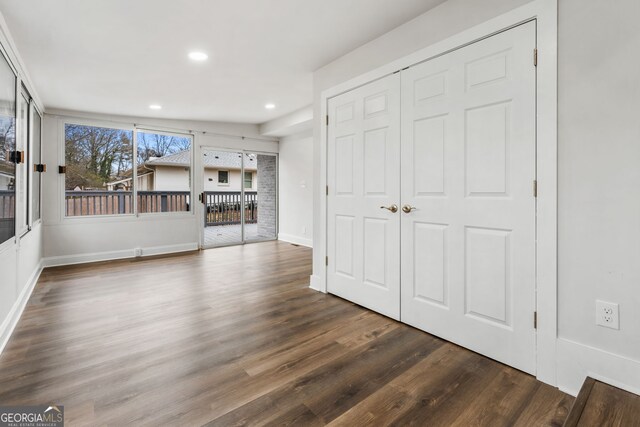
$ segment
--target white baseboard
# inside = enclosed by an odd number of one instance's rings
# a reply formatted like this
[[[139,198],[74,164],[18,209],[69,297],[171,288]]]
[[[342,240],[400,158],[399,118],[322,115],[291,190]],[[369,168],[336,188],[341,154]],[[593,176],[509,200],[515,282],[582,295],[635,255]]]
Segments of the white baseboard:
[[[43,269],[43,265],[41,261],[29,278],[6,317],[0,326],[0,353],[1,355],[10,338],[28,302]]]
[[[121,259],[134,258],[135,254],[134,249],[126,249],[128,250],[111,251],[95,253],[82,254],[48,257],[43,259],[43,266],[48,267],[69,265],[86,263]],[[161,246],[142,248],[142,257],[198,250],[199,247],[198,243],[187,243],[183,244]]]
[[[301,237],[288,234],[279,233],[278,236],[278,240],[279,240],[311,248],[313,247],[313,244],[311,239]]]
[[[309,287],[319,292],[322,292],[326,293],[323,289],[324,287],[321,282],[321,278],[319,276],[315,275],[311,275],[310,278],[310,283]]]
[[[557,377],[559,389],[573,396],[577,395],[584,380],[588,376],[600,381],[636,394],[640,394],[640,361],[635,360],[562,338],[557,339]]]

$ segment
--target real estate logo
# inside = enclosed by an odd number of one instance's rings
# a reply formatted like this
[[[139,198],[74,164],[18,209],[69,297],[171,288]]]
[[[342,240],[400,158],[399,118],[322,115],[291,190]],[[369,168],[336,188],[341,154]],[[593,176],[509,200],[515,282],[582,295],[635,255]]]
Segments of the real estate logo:
[[[64,427],[64,406],[40,405],[38,406],[0,406],[0,427]]]

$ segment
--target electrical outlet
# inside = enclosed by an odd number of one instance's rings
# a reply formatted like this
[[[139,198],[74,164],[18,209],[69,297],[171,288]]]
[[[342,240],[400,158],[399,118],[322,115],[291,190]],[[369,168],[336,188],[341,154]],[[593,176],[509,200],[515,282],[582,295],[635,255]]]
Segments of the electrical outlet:
[[[140,248],[135,248],[134,251],[134,256],[137,257],[141,257],[142,255],[142,249]]]
[[[619,330],[619,304],[596,300],[596,324],[602,326],[614,329]]]

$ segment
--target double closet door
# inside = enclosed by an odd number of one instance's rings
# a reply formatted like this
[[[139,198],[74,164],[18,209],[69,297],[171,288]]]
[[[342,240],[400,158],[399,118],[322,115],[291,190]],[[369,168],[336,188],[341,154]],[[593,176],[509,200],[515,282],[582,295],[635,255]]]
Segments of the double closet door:
[[[535,198],[534,191],[536,148],[535,66],[532,59],[535,46],[535,22],[530,22],[409,68],[328,100],[328,264],[327,275],[329,292],[530,373],[535,373]]]

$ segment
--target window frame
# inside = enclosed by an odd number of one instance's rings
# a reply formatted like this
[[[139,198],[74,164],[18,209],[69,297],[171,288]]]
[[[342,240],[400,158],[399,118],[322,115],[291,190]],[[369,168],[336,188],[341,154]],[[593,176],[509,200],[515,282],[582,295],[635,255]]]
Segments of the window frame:
[[[243,182],[244,189],[253,189],[253,181],[254,183],[253,176],[253,172],[251,171],[244,171]],[[248,182],[250,183],[249,187],[247,187],[247,174],[249,175],[249,179]]]
[[[31,140],[31,107],[33,99],[30,93],[24,85],[21,79],[17,87],[16,112],[16,121],[15,125],[16,129],[15,142],[16,151],[18,151],[18,141],[23,138],[22,132],[25,133],[22,147],[24,154],[24,160],[21,164],[16,164],[15,175],[15,230],[16,237],[21,239],[29,233],[32,229],[31,218],[31,174],[30,170],[31,160],[31,154],[30,150]],[[26,103],[26,123],[22,123],[22,119],[20,109],[22,101]],[[25,167],[22,177],[18,172],[20,167]],[[24,209],[18,217],[18,210],[19,207]],[[20,198],[20,188],[24,189]]]
[[[71,222],[78,221],[92,223],[126,221],[149,218],[157,216],[168,217],[195,216],[194,188],[195,178],[195,169],[194,164],[195,152],[194,145],[197,141],[193,132],[170,131],[160,130],[150,127],[138,126],[133,123],[122,122],[73,116],[59,116],[58,125],[58,158],[63,160],[61,164],[66,164],[66,125],[75,125],[108,128],[132,132],[133,157],[134,161],[132,165],[133,171],[132,212],[127,214],[84,215],[76,216],[66,216],[65,201],[65,184],[66,174],[61,174],[62,182],[59,186],[58,199],[60,203],[58,214],[61,222]],[[174,136],[181,136],[191,138],[190,160],[191,164],[189,177],[191,182],[189,195],[190,205],[190,211],[142,213],[138,212],[137,201],[137,135],[138,131],[145,133],[153,133]]]
[[[42,197],[43,193],[42,188],[43,185],[42,172],[35,172],[34,167],[35,163],[33,154],[37,150],[34,150],[36,142],[34,138],[35,123],[33,119],[36,113],[40,119],[40,138],[37,152],[39,154],[40,164],[43,164],[42,151],[42,147],[44,124],[44,115],[37,106],[36,102],[32,99],[30,107],[30,123],[29,130],[30,150],[29,173],[31,177],[29,181],[30,183],[30,196],[29,201],[30,207],[29,224],[31,228],[42,222]],[[36,179],[39,181],[39,190],[38,199],[39,203],[38,214],[38,218],[34,219],[33,215],[34,209],[33,205],[34,197],[33,190],[33,185]]]
[[[220,186],[230,186],[230,170],[223,170],[219,169],[218,171],[217,169],[217,185]],[[220,173],[223,172],[227,174],[226,182],[221,182],[220,179]]]
[[[194,186],[195,180],[195,152],[194,148],[195,140],[195,135],[191,133],[175,131],[168,131],[158,130],[151,127],[139,127],[134,125],[134,154],[135,164],[133,167],[133,178],[137,184],[138,173],[137,175],[138,164],[137,163],[138,159],[137,152],[138,146],[137,142],[138,132],[170,136],[186,137],[191,139],[189,159],[190,159],[189,174],[189,211],[159,212],[138,212],[137,199],[138,186],[134,184],[134,190],[133,194],[134,200],[135,216],[144,218],[158,216],[166,217],[167,216],[190,216],[195,215]]]
[[[17,128],[18,110],[18,98],[20,91],[22,81],[17,69],[14,65],[8,53],[0,42],[0,55],[6,62],[14,77],[14,107],[14,138],[16,138],[15,132]],[[17,189],[15,183],[17,175],[15,168],[14,171],[14,219],[13,236],[2,242],[0,242],[0,253],[3,253],[7,249],[14,246],[18,241],[16,216],[17,212],[17,203],[16,199],[17,195]],[[13,142],[15,146],[17,141]]]
[[[62,160],[62,164],[66,164],[66,129],[67,125],[74,125],[105,128],[127,131],[132,132],[133,160],[137,156],[135,140],[135,125],[130,125],[122,124],[115,122],[96,120],[90,120],[79,118],[64,118],[59,129],[59,137],[61,142],[58,148],[58,156]],[[120,219],[137,217],[135,199],[135,195],[132,191],[132,212],[123,214],[86,215],[70,216],[66,216],[66,174],[61,174],[62,182],[60,186],[61,190],[59,196],[60,203],[59,214],[62,221],[89,221],[94,218],[99,220],[109,218]],[[136,186],[135,181],[132,184],[135,191]],[[132,165],[135,174],[136,165]]]

